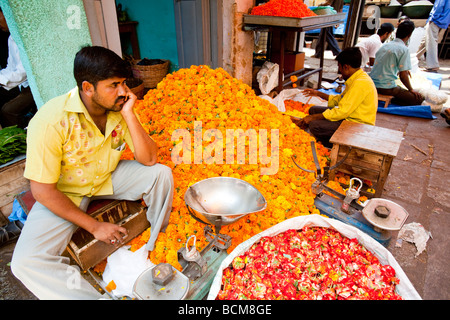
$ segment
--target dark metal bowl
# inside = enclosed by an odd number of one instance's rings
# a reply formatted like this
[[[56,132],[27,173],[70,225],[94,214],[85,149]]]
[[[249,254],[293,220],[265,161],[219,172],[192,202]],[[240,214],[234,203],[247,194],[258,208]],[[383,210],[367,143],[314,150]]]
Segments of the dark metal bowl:
[[[412,19],[425,18],[427,18],[433,7],[432,5],[413,5],[409,6],[403,6],[402,9],[403,15],[405,15]]]
[[[401,5],[397,5],[399,6],[380,6],[380,9],[381,17],[386,18],[396,18],[398,15],[400,11],[401,7]]]

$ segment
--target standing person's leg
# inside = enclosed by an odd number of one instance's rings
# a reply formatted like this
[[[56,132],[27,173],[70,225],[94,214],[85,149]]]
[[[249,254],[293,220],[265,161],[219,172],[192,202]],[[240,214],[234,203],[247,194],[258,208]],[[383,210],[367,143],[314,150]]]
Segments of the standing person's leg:
[[[432,22],[428,23],[428,28],[426,28],[426,50],[427,54],[426,57],[426,61],[427,69],[435,70],[439,69],[438,52],[438,40],[440,28]]]
[[[333,55],[336,56],[341,52],[341,50],[337,41],[334,36],[334,27],[327,27],[329,28],[326,28],[327,35],[326,33],[327,43],[330,45]],[[324,48],[325,49],[326,49],[325,45]]]
[[[319,58],[324,50],[325,44],[326,46],[326,42],[322,41],[323,37],[323,33],[326,32],[324,28],[323,27],[320,31],[318,41],[315,48],[315,52],[314,57]]]
[[[114,194],[109,196],[96,197],[94,198],[129,200],[138,200],[143,199],[148,208],[147,213],[147,218],[151,225],[151,236],[146,246],[147,250],[152,251],[159,233],[164,231],[168,224],[172,207],[174,188],[172,172],[170,168],[161,164],[156,164],[152,166],[146,166],[132,160],[121,160],[112,175]]]
[[[426,38],[427,30],[429,27],[429,22],[427,22],[424,28],[424,33],[417,51],[416,54],[417,59],[420,60],[425,53],[426,51]]]
[[[39,299],[98,299],[103,296],[86,280],[81,275],[78,266],[69,265],[70,259],[61,255],[67,246],[77,226],[66,220],[54,214],[40,203],[36,202],[28,216],[16,245],[11,262],[11,269],[14,275]]]

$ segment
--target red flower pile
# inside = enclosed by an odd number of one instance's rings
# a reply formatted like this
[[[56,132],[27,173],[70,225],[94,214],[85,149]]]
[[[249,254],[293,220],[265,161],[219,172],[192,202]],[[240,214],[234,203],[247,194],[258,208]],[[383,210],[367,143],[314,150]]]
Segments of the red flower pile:
[[[288,17],[300,18],[304,17],[315,16],[317,15],[305,5],[302,0],[271,0],[264,4],[252,8],[251,15],[271,16]]]
[[[400,281],[395,275],[395,271],[390,265],[381,265],[377,257],[358,243],[357,239],[348,239],[333,229],[320,227],[306,227],[301,230],[289,230],[272,237],[263,237],[246,252],[233,260],[232,265],[223,270],[222,287],[217,297],[218,300],[255,299],[267,300],[278,299],[326,299],[330,300],[357,299],[365,299],[369,300],[388,299],[399,300],[403,298],[395,292],[395,287]]]

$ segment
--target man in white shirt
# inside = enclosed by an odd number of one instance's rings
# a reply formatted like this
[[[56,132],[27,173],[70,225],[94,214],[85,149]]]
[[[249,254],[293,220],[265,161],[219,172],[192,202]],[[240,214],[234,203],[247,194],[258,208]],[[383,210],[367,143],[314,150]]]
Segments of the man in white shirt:
[[[28,113],[36,112],[36,106],[30,89],[28,84],[27,75],[20,59],[19,50],[13,38],[9,35],[8,42],[8,56],[6,68],[0,70],[0,123],[2,128],[15,125],[22,128],[26,127],[29,120],[30,119],[26,117]],[[0,8],[0,29],[6,32],[10,31],[9,30],[3,13]]]
[[[364,68],[368,63],[370,67],[373,66],[375,59],[375,55],[376,53],[383,43],[387,40],[394,30],[394,26],[390,23],[383,23],[378,30],[376,34],[371,35],[371,36],[360,41],[356,46],[359,47],[362,55],[362,63],[361,68]]]

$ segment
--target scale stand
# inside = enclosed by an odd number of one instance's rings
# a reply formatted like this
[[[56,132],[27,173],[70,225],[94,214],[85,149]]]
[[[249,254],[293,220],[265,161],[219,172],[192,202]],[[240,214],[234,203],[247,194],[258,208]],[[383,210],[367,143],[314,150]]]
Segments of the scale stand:
[[[356,202],[359,197],[359,191],[362,186],[362,182],[357,178],[352,178],[348,189],[345,196],[338,192],[327,186],[329,171],[334,169],[342,164],[351,152],[351,147],[341,161],[330,167],[320,168],[315,147],[315,142],[311,140],[311,146],[316,167],[316,171],[303,168],[296,163],[293,156],[292,159],[298,168],[316,174],[316,180],[312,185],[312,192],[316,194],[315,205],[321,213],[351,225],[363,231],[386,247],[391,237],[391,231],[400,230],[409,215],[401,206],[391,201],[385,199],[375,198],[369,200],[364,207]],[[353,181],[358,181],[360,184],[359,188],[353,188]],[[325,191],[336,197],[336,199],[326,194]]]
[[[210,242],[201,252],[197,251],[196,246],[196,236],[193,235],[188,238],[184,247],[179,249],[177,253],[179,262],[183,269],[181,272],[177,270],[171,265],[167,263],[161,263],[143,272],[136,281],[133,288],[133,292],[136,297],[141,300],[177,300],[181,299],[192,300],[202,300],[208,293],[215,276],[220,265],[227,255],[226,250],[231,244],[231,237],[226,235],[218,234],[214,236],[211,227],[206,226],[204,230],[205,236]],[[192,238],[193,244],[189,246]]]
[[[210,251],[218,252],[227,250],[231,244],[231,237],[224,234],[214,234],[210,226],[206,226],[204,229],[204,235],[209,243],[201,252],[198,252],[195,246],[196,240],[195,235],[190,236],[186,242],[185,247],[180,248],[177,253],[179,262],[183,269],[182,271],[191,281],[195,281],[206,273],[208,269],[208,264],[205,258],[206,254]],[[193,244],[189,249],[189,243],[192,238],[194,242]]]

